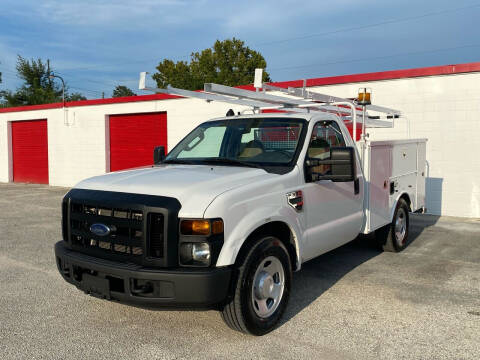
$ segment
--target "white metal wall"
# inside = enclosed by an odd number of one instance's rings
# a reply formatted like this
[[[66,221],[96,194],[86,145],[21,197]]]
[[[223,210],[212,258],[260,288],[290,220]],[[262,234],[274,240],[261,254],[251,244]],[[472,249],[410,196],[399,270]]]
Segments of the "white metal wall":
[[[395,129],[368,129],[372,139],[427,137],[427,144],[427,159],[429,166],[427,185],[427,206],[430,213],[466,217],[480,217],[480,158],[477,154],[480,144],[480,73],[463,74],[336,85],[309,88],[317,91],[343,97],[355,97],[359,87],[367,86],[373,89],[373,103],[399,109],[404,112],[404,118],[397,120]],[[105,173],[107,160],[106,123],[109,114],[167,111],[168,149],[172,148],[183,136],[200,123],[213,117],[223,116],[230,107],[237,111],[243,109],[228,104],[212,103],[194,99],[175,99],[75,107],[68,109],[66,115],[69,126],[64,125],[64,110],[60,109],[0,113],[0,182],[9,182],[9,160],[8,121],[48,118],[49,160],[49,177],[51,185],[72,186],[83,178]]]

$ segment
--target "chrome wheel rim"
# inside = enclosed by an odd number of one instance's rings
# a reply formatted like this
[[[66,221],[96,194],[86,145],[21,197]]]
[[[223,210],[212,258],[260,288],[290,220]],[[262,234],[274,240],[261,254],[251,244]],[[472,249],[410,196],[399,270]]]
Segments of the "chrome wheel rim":
[[[405,238],[407,226],[407,216],[405,211],[403,208],[399,208],[398,210],[394,228],[395,236],[396,241],[399,246],[403,246],[405,242]]]
[[[279,259],[270,255],[262,261],[255,272],[252,289],[252,304],[256,315],[262,318],[266,318],[270,316],[275,312],[279,305],[283,296],[285,285],[285,275],[283,267]]]

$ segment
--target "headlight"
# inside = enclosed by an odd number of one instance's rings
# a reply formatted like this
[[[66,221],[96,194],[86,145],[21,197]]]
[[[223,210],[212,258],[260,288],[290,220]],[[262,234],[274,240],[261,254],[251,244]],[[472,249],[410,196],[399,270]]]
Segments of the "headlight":
[[[216,261],[223,244],[223,237],[224,227],[223,220],[219,219],[184,219],[180,221],[179,254],[179,262],[181,266],[194,266],[207,267]]]
[[[204,263],[209,262],[210,258],[210,247],[208,243],[193,243],[192,246],[192,257],[193,261]]]
[[[209,243],[203,242],[198,243],[185,243],[181,244],[180,251],[180,261],[182,265],[201,266],[210,266],[211,255]]]

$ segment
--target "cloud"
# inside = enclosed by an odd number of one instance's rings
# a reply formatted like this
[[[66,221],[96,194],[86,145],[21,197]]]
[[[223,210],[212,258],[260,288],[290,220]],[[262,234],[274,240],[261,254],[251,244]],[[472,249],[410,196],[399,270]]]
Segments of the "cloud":
[[[358,0],[338,0],[331,2],[326,7],[324,1],[312,0],[303,0],[300,7],[297,1],[287,0],[272,0],[260,1],[256,0],[232,1],[204,0],[191,1],[185,0],[90,0],[76,1],[54,0],[19,0],[9,6],[8,12],[15,16],[36,18],[38,16],[47,23],[67,26],[84,26],[126,28],[163,27],[167,25],[200,23],[211,22],[227,31],[235,31],[268,26],[271,31],[282,24],[284,28],[295,19],[315,16],[320,19],[344,9],[351,9],[360,6]],[[365,6],[374,3],[380,0],[364,0],[360,5]],[[295,32],[294,27],[288,30]]]
[[[260,1],[247,0],[242,2],[242,10],[241,14],[231,13],[235,15],[227,17],[226,26],[232,29],[240,29],[253,26],[253,27],[268,26],[271,31],[279,30],[283,27],[291,32],[296,32],[295,25],[299,19],[305,19],[315,17],[318,21],[318,25],[321,25],[321,21],[326,17],[339,12],[341,10],[350,9],[360,6],[359,2],[354,0],[338,0],[331,2],[326,5],[324,1],[307,0],[301,1],[301,7],[297,1],[274,0]],[[363,3],[369,2],[373,1],[364,1]]]
[[[395,59],[374,61],[367,63],[341,63],[345,59],[353,59],[407,52],[422,46],[441,47],[437,42],[455,43],[459,39],[473,43],[479,32],[471,28],[477,14],[473,12],[452,13],[449,17],[432,17],[406,23],[388,25],[356,31],[349,31],[322,36],[317,35],[355,26],[431,12],[435,9],[448,9],[454,6],[447,0],[417,2],[414,10],[402,3],[377,0],[338,0],[331,2],[319,0],[305,0],[301,2],[289,0],[136,0],[3,0],[0,15],[0,69],[9,68],[14,71],[17,53],[25,57],[50,59],[55,70],[61,72],[68,82],[88,90],[111,92],[112,84],[119,82],[134,83],[139,70],[155,71],[155,65],[164,58],[188,60],[190,53],[213,45],[214,41],[234,37],[245,41],[246,45],[261,52],[267,60],[269,70],[275,80],[285,80],[302,77],[316,77],[322,74],[348,73],[377,70],[379,66],[403,67],[424,65],[419,56],[401,62]],[[465,61],[466,55],[461,58],[455,54],[445,54],[443,63]],[[478,54],[472,52],[471,58],[478,59]]]
[[[39,13],[45,21],[53,23],[71,26],[122,26],[130,28],[142,27],[145,22],[151,22],[152,15],[160,21],[165,21],[168,17],[170,11],[177,11],[181,8],[183,8],[188,4],[183,0],[137,0],[133,2],[125,0],[107,1],[97,1],[93,0],[75,1],[46,0],[40,3],[36,2]]]
[[[20,85],[20,80],[16,75],[16,71],[15,67],[16,65],[17,53],[5,43],[1,36],[0,39],[0,73],[2,73],[1,80],[2,78],[2,83],[0,83],[0,89],[4,89],[8,88],[10,89],[15,88]]]

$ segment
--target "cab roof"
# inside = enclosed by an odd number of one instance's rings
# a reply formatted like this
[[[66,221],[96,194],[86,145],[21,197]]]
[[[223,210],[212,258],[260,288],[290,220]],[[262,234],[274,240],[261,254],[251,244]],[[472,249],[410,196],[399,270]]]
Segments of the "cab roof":
[[[307,121],[315,120],[319,119],[327,120],[340,119],[337,115],[331,113],[318,111],[315,111],[307,113],[283,113],[283,112],[251,114],[244,114],[214,118],[205,122],[224,120],[244,119],[257,118],[273,118],[296,119],[303,119]]]

